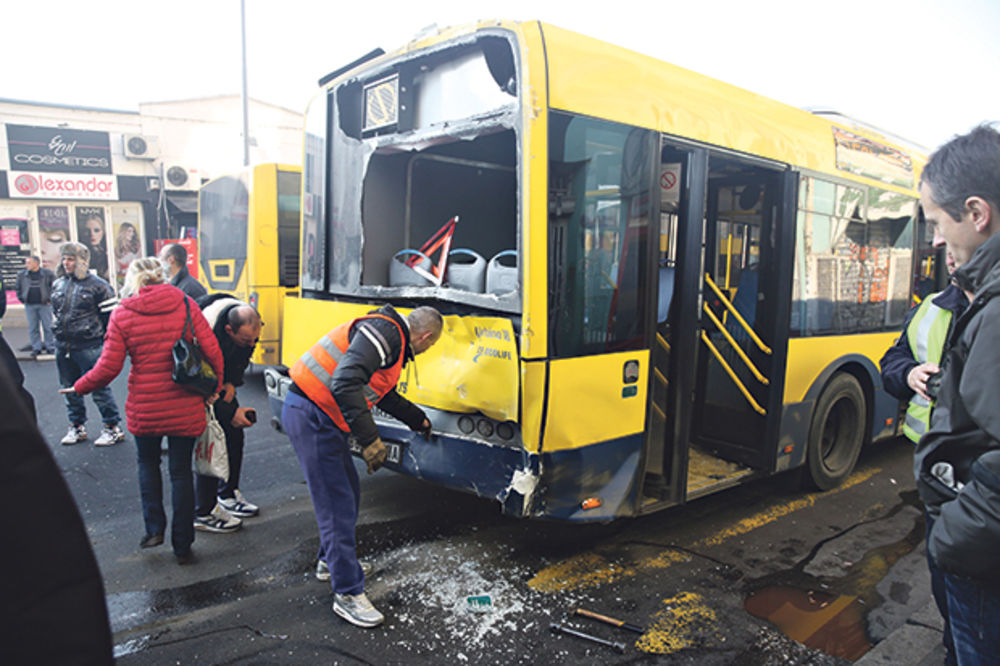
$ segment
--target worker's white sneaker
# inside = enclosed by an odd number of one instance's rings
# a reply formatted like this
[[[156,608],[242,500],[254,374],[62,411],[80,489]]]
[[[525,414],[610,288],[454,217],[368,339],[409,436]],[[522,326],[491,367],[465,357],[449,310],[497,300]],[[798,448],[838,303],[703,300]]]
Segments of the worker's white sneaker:
[[[357,595],[351,595],[335,594],[333,608],[335,613],[356,626],[368,628],[377,626],[384,621],[384,617],[369,601],[364,592]]]

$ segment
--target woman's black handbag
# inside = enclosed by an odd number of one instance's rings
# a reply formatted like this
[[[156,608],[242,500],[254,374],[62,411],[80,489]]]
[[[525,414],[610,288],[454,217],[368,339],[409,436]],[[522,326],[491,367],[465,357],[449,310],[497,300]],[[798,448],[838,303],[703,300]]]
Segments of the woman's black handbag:
[[[186,311],[186,322],[180,338],[174,344],[172,349],[173,363],[172,377],[174,382],[187,390],[207,397],[215,392],[217,385],[217,377],[213,369],[204,359],[197,340],[194,334],[188,300],[185,296],[184,300]],[[185,335],[190,330],[191,341],[186,340]]]

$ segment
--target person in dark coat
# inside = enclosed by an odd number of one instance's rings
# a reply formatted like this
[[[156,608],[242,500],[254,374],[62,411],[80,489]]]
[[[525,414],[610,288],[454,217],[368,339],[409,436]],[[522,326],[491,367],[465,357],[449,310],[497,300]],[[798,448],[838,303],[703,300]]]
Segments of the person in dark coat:
[[[190,273],[187,267],[187,251],[182,245],[175,243],[164,245],[158,256],[167,273],[170,284],[180,289],[189,297],[196,300],[205,296],[208,291]]]
[[[931,521],[927,550],[937,567],[943,571],[950,625],[958,664],[996,664],[1000,649],[1000,583],[1000,410],[996,409],[1000,388],[1000,133],[985,124],[946,143],[932,154],[921,175],[920,196],[923,212],[934,233],[935,247],[948,247],[958,267],[951,277],[970,299],[970,305],[955,322],[946,344],[940,385],[928,432],[919,440],[913,461],[917,487]]]
[[[173,519],[171,525],[172,546],[178,562],[185,565],[193,560],[191,545],[194,539],[194,494],[192,468],[192,455],[196,439],[206,428],[206,402],[214,402],[214,395],[207,400],[172,381],[173,362],[172,347],[185,331],[189,312],[194,335],[206,360],[219,378],[223,372],[222,354],[208,325],[197,306],[177,288],[165,283],[161,264],[151,257],[133,260],[126,275],[124,291],[126,295],[112,312],[104,350],[97,364],[65,391],[85,394],[108,385],[121,371],[127,354],[131,361],[126,408],[129,429],[137,444],[139,481],[146,532],[139,543],[142,548],[158,546],[164,542],[166,518],[163,508],[160,466],[162,437],[167,437]]]
[[[110,665],[114,663],[111,631],[101,575],[83,520],[48,446],[29,415],[29,407],[17,397],[17,389],[5,366],[0,367],[0,439],[4,444],[4,465],[0,467],[0,499],[8,509],[0,513],[0,531],[9,539],[2,556],[4,576],[0,576],[0,664],[65,664]]]
[[[52,297],[54,320],[53,330],[56,338],[56,362],[60,384],[64,388],[71,387],[76,380],[94,366],[101,354],[103,337],[105,333],[106,315],[101,309],[102,303],[114,299],[114,294],[109,284],[89,271],[90,251],[81,243],[67,242],[60,249],[61,258],[60,277],[54,282]],[[120,415],[116,401],[110,389],[106,387],[94,393],[93,398],[101,414],[104,428],[94,443],[100,446],[117,444],[124,440],[125,435],[120,426]],[[87,418],[85,402],[81,396],[70,393],[65,396],[70,426],[61,443],[65,445],[73,445],[87,440],[86,424]]]
[[[55,354],[55,344],[52,327],[53,321],[51,302],[52,287],[55,277],[52,271],[41,266],[39,256],[26,257],[25,268],[18,273],[16,283],[17,297],[24,306],[28,323],[30,343],[27,349],[21,351],[30,351],[34,357],[43,352]]]
[[[253,307],[225,293],[215,293],[197,300],[222,351],[224,363],[224,375],[220,399],[214,403],[215,416],[225,432],[230,474],[226,481],[203,475],[196,475],[196,529],[217,533],[230,533],[242,528],[242,519],[258,515],[259,507],[246,499],[240,489],[240,483],[245,442],[245,429],[254,425],[255,413],[251,408],[240,407],[236,389],[244,384],[244,376],[260,334],[262,323],[259,315]]]

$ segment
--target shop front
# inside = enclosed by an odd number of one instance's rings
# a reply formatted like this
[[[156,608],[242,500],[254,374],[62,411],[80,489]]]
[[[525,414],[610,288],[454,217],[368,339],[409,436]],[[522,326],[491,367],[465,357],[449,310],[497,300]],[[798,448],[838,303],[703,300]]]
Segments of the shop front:
[[[155,204],[159,193],[151,190],[148,176],[118,174],[114,172],[109,132],[101,131],[5,124],[10,168],[0,180],[0,267],[8,304],[19,304],[13,290],[17,272],[24,267],[26,257],[37,254],[44,266],[59,274],[59,247],[69,240],[87,245],[91,255],[90,269],[119,291],[129,262],[147,254],[155,221]]]

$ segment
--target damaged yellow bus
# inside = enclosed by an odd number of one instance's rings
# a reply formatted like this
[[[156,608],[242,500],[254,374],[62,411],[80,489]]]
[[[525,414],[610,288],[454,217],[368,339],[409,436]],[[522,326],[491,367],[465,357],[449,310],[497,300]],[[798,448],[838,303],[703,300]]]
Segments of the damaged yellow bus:
[[[896,433],[900,405],[883,391],[876,362],[894,338],[911,301],[917,245],[917,178],[925,157],[917,149],[849,119],[803,111],[632,51],[539,22],[492,21],[423,35],[392,53],[374,52],[327,78],[307,113],[303,178],[301,296],[286,299],[282,356],[287,367],[333,325],[388,302],[401,309],[433,304],[446,316],[443,340],[421,357],[398,390],[427,409],[434,433],[426,440],[383,414],[375,413],[384,440],[390,444],[390,469],[495,500],[511,515],[574,521],[604,521],[651,512],[776,472],[797,468],[817,488],[832,488],[850,474],[864,442]],[[288,382],[278,371],[266,376],[276,417]]]

